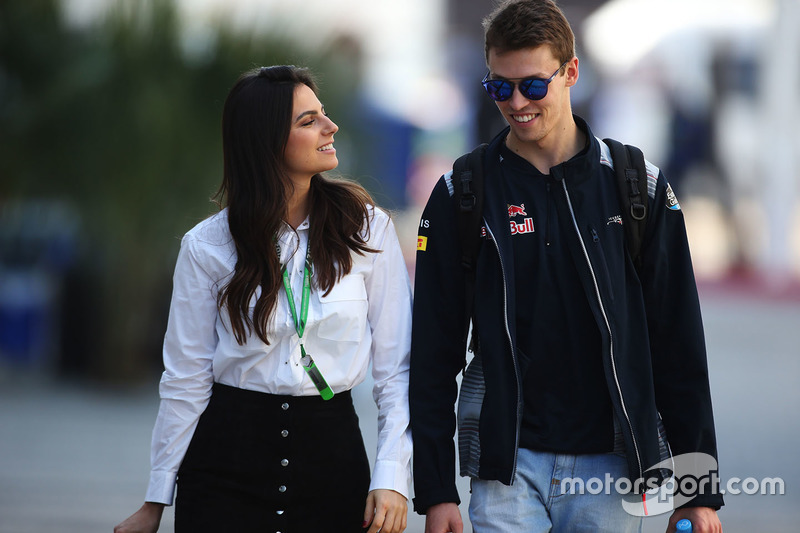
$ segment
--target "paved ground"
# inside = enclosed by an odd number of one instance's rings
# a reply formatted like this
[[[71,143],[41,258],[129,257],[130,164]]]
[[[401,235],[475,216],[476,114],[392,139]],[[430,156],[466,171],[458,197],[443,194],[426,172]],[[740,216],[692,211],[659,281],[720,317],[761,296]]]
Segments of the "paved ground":
[[[106,532],[140,505],[147,481],[149,436],[157,408],[156,377],[146,385],[126,390],[113,390],[72,382],[56,382],[0,370],[0,533],[81,533]],[[800,521],[800,457],[798,453],[800,396],[797,385],[800,374],[800,297],[786,292],[768,297],[756,294],[757,290],[741,285],[707,286],[702,291],[720,450],[721,479],[780,477],[785,481],[785,496],[729,496],[722,515],[726,532],[797,532]],[[374,447],[374,410],[368,388],[362,387],[355,392],[369,449]],[[647,533],[664,531],[665,518],[655,517],[646,522]],[[423,532],[422,520],[411,514],[408,532]],[[172,513],[166,512],[161,531],[172,532]],[[462,498],[469,498],[465,483],[461,484]]]

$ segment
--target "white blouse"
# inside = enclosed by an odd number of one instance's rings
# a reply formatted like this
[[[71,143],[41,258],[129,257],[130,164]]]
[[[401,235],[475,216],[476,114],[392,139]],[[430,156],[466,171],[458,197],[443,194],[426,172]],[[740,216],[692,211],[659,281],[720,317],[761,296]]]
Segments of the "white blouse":
[[[302,396],[319,394],[300,364],[299,340],[284,291],[280,291],[270,326],[270,346],[251,334],[243,346],[237,343],[232,333],[228,313],[217,309],[217,294],[233,273],[237,259],[229,227],[226,209],[195,226],[183,237],[173,279],[173,291],[163,352],[165,370],[160,381],[160,406],[152,438],[150,480],[145,500],[172,505],[177,473],[201,414],[207,406],[214,381],[230,386],[274,394]],[[370,209],[370,233],[366,236],[368,246],[382,252],[361,255],[353,253],[353,268],[326,296],[312,287],[303,343],[335,394],[347,390],[363,381],[372,362],[373,394],[378,410],[378,446],[370,489],[392,489],[409,498],[411,445],[408,404],[408,377],[412,303],[410,282],[394,227],[388,215],[379,209]],[[294,231],[287,224],[279,238],[281,264],[286,264],[299,313],[309,229],[308,218]]]

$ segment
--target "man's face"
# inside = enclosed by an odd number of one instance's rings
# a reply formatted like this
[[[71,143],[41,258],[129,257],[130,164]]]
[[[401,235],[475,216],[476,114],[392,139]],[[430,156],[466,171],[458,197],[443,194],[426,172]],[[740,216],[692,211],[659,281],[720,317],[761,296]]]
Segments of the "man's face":
[[[491,48],[488,56],[489,78],[510,80],[517,83],[509,100],[495,102],[498,108],[512,128],[507,141],[509,148],[521,147],[528,143],[535,143],[543,147],[557,142],[553,139],[561,129],[562,121],[571,120],[571,108],[568,88],[575,84],[578,76],[577,59],[573,58],[563,69],[559,70],[547,87],[547,93],[541,100],[531,100],[522,95],[517,84],[521,79],[533,77],[544,79],[549,79],[562,63],[553,55],[549,46],[540,46],[536,48],[499,52]]]

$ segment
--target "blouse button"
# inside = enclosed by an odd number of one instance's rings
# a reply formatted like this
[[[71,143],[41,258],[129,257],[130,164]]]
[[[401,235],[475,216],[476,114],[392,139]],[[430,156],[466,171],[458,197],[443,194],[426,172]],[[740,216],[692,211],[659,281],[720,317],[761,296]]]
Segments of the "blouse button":
[[[289,434],[288,430],[285,429],[281,431],[281,436],[285,438],[286,436],[287,438]]]
[[[281,485],[278,489],[281,493],[285,492],[287,489],[288,488],[284,485]]]
[[[288,403],[284,403],[281,405],[281,409],[284,410],[284,411],[289,409],[289,405]]]
[[[281,465],[285,467],[286,465],[287,467],[289,463],[288,459],[282,459],[281,461]]]
[[[279,515],[281,515],[285,512],[282,510],[278,510],[275,512]]]

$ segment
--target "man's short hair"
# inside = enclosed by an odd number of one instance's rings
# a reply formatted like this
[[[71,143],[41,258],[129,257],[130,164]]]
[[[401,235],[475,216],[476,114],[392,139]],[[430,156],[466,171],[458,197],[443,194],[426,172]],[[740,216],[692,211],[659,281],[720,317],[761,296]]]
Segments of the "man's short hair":
[[[561,10],[553,0],[506,0],[482,21],[485,34],[485,53],[487,61],[490,49],[504,52],[549,45],[556,59],[562,64],[575,56],[575,43],[574,34],[569,23]]]

